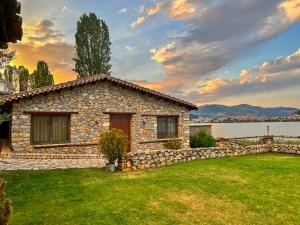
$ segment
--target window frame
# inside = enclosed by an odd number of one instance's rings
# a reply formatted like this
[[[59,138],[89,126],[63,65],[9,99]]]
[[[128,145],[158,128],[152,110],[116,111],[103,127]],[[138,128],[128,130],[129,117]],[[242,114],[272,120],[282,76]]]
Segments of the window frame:
[[[65,113],[57,112],[59,113],[51,112],[47,113],[43,112],[44,113],[37,113],[31,114],[30,129],[30,144],[33,145],[40,145],[63,144],[70,143],[71,141],[71,114],[69,113]],[[65,141],[52,141],[52,140],[45,142],[38,142],[34,141],[34,134],[33,136],[34,128],[33,121],[35,116],[39,116],[50,117],[49,128],[50,133],[51,135],[53,128],[53,117],[66,117],[67,119],[67,140]],[[50,135],[50,139],[52,139],[54,138]]]
[[[161,115],[157,116],[157,132],[156,137],[157,135],[157,140],[172,139],[174,139],[179,138],[178,125],[179,125],[178,120],[179,120],[178,117],[180,116],[168,115]],[[159,118],[166,118],[164,119],[171,118],[175,118],[175,136],[173,137],[162,137],[164,138],[159,137],[158,132],[159,134],[158,126],[158,122]],[[166,123],[166,133],[168,133],[168,126]]]

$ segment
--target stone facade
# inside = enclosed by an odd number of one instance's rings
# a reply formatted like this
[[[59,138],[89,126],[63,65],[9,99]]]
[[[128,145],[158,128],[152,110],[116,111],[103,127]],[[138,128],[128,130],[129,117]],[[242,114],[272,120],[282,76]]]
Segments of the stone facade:
[[[11,141],[12,147],[15,153],[48,153],[59,154],[63,153],[82,154],[93,154],[97,152],[97,145],[100,133],[110,129],[110,115],[104,112],[128,112],[132,113],[131,124],[131,151],[162,149],[163,144],[163,140],[157,140],[157,115],[178,115],[178,138],[180,138],[185,149],[189,146],[189,118],[188,109],[178,104],[154,96],[117,85],[107,81],[101,81],[88,84],[70,89],[65,89],[58,91],[23,99],[12,103],[12,114]],[[30,144],[31,115],[23,112],[76,112],[76,114],[71,114],[70,123],[70,143],[62,145],[53,145],[35,146]]]
[[[183,162],[213,158],[219,158],[229,156],[243,155],[252,154],[256,154],[270,152],[276,152],[283,153],[296,154],[300,155],[300,145],[288,145],[280,144],[282,145],[263,144],[257,145],[243,146],[235,144],[223,144],[222,147],[204,148],[194,148],[175,150],[167,150],[145,151],[141,151],[129,153],[125,156],[120,166],[123,171],[140,170],[150,168],[154,168],[169,165],[176,163]]]

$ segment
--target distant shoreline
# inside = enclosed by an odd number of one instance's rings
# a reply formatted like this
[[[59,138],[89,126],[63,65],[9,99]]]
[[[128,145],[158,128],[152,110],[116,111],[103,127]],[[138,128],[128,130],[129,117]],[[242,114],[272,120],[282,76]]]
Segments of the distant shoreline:
[[[273,123],[277,122],[275,123],[282,122],[300,122],[300,120],[288,120],[286,121],[232,121],[216,122],[196,122],[190,121],[190,123],[199,124],[212,124],[227,123],[264,123],[266,122],[271,123],[275,122]]]

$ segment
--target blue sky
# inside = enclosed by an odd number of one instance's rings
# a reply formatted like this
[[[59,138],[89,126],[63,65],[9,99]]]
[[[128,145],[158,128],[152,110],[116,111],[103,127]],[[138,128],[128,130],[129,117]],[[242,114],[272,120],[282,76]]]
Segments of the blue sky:
[[[281,33],[277,36],[265,42],[253,49],[246,55],[240,59],[235,60],[235,62],[224,67],[224,70],[232,71],[231,72],[234,76],[243,69],[254,66],[260,64],[265,61],[271,60],[278,56],[282,56],[289,55],[296,51],[299,47],[299,41],[296,40],[300,37],[300,23],[295,23],[285,32]]]
[[[54,0],[50,1],[38,0],[21,0],[24,25],[24,37],[22,42],[12,46],[17,52],[16,64],[23,64],[33,70],[37,60],[42,59],[48,62],[57,83],[76,78],[76,74],[72,71],[74,67],[72,59],[74,55],[74,35],[78,18],[85,12],[95,12],[99,18],[104,19],[109,26],[112,44],[112,53],[113,75],[175,96],[190,101],[199,105],[217,103],[230,105],[244,103],[266,106],[291,106],[300,107],[300,53],[299,49],[300,27],[300,0],[272,0],[268,1],[254,0],[243,0],[239,1],[227,0],[154,0],[147,1],[127,0],[75,0]]]

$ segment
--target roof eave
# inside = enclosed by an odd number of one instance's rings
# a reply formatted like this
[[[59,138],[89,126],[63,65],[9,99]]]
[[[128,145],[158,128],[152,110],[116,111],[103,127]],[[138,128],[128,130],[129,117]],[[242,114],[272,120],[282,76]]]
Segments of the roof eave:
[[[198,108],[197,106],[193,104],[162,93],[146,88],[117,78],[105,75],[96,75],[92,77],[84,78],[81,80],[77,80],[46,87],[29,91],[22,92],[15,94],[3,96],[0,96],[5,102],[10,102],[19,101],[25,98],[30,98],[38,95],[51,93],[59,91],[64,89],[78,87],[87,84],[99,81],[107,81],[118,84],[118,85],[122,85],[128,88],[152,95],[165,100],[182,106],[190,110],[194,110]]]

